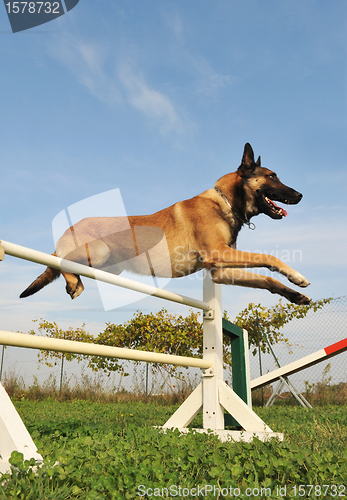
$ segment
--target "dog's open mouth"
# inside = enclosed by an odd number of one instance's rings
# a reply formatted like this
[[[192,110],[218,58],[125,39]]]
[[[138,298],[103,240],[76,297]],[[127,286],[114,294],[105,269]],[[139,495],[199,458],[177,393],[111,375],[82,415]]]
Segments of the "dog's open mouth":
[[[287,215],[287,211],[280,207],[271,199],[267,196],[264,195],[264,199],[266,206],[270,209],[270,213],[277,217],[286,217]],[[284,203],[289,203],[288,200],[280,200]]]

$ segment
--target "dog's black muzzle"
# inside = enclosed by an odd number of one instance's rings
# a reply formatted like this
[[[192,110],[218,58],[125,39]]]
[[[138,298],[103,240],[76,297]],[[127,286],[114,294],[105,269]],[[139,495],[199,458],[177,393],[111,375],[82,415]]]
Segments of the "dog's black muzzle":
[[[295,204],[299,203],[301,200],[303,196],[302,194],[291,188],[286,189],[276,193],[274,192],[269,191],[263,194],[269,198],[274,201],[277,201],[288,205]]]

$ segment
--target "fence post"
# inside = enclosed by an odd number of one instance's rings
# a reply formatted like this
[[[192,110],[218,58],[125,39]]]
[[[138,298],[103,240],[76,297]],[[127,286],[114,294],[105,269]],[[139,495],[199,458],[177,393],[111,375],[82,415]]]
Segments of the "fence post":
[[[63,375],[64,363],[64,359],[65,355],[66,354],[62,353],[61,364],[60,382],[60,388],[59,393],[61,397],[62,391]]]
[[[4,355],[5,345],[3,345],[2,348],[1,362],[0,373],[0,383],[2,379],[3,367],[4,359]]]
[[[146,395],[146,399],[148,398],[149,390],[149,364],[147,361],[146,366],[146,380],[145,389]]]

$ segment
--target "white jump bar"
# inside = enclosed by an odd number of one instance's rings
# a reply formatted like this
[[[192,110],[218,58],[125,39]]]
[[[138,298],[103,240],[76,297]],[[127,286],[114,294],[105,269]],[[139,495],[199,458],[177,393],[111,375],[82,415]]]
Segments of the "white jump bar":
[[[213,364],[211,360],[204,360],[200,358],[196,358],[144,351],[114,347],[96,344],[59,339],[5,331],[0,331],[0,345],[20,347],[61,352],[66,352],[78,354],[99,356],[148,362],[170,364],[180,366],[186,366],[204,369],[210,368]]]
[[[54,256],[2,240],[0,240],[0,245],[5,249],[5,254],[47,266],[107,283],[136,291],[142,293],[185,305],[207,311],[211,309],[208,303],[149,285],[148,285],[100,270]]]

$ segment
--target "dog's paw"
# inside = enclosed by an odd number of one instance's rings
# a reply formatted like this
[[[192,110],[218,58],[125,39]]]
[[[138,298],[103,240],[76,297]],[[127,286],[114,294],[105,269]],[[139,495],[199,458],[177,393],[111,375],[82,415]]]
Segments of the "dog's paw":
[[[300,287],[306,287],[310,285],[310,282],[302,275],[298,272],[296,270],[293,274],[288,277],[289,281]]]
[[[293,303],[299,305],[306,305],[310,304],[311,300],[310,298],[305,295],[286,287],[285,287],[281,290],[280,294],[287,298],[287,300],[288,300]]]
[[[83,292],[84,288],[84,287],[81,281],[79,279],[75,281],[77,282],[67,284],[66,287],[66,292],[70,295],[71,299],[75,299],[76,298]]]
[[[311,299],[303,294],[302,294],[298,292],[290,291],[292,292],[288,294],[287,298],[293,303],[299,305],[307,305],[311,303]]]
[[[74,299],[76,298],[83,292],[84,288],[84,287],[81,281],[79,279],[79,281],[73,294],[71,294],[71,298]]]
[[[295,301],[293,302],[299,305],[307,305],[311,303],[311,299],[308,297],[302,294],[298,294]]]

